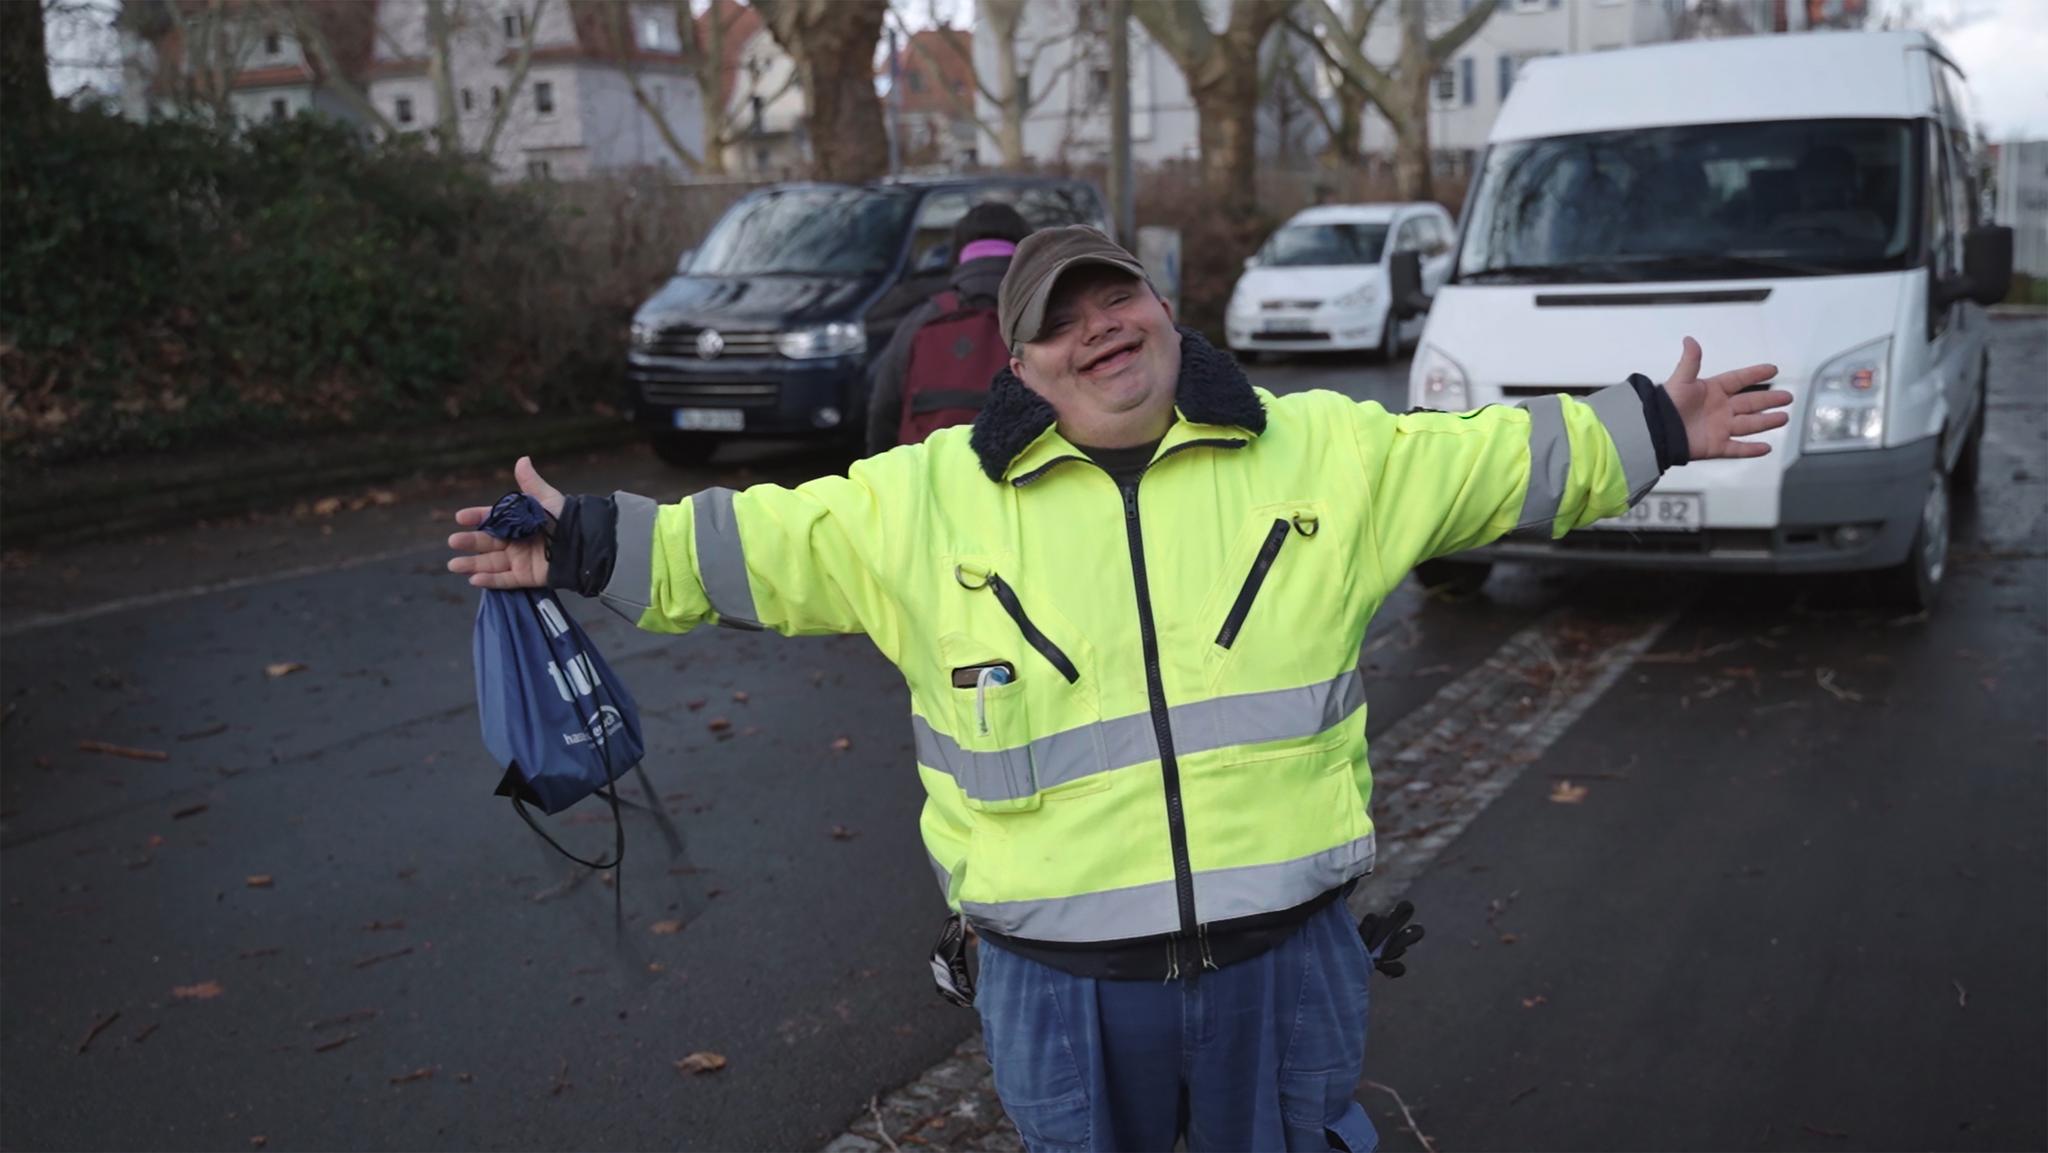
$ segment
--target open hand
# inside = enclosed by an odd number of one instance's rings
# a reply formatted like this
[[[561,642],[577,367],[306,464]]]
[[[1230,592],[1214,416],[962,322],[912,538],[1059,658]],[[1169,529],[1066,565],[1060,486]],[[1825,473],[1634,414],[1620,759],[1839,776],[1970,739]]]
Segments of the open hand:
[[[453,533],[448,539],[449,547],[459,554],[448,562],[449,571],[469,574],[469,583],[475,587],[501,589],[546,587],[548,563],[542,534],[522,540],[506,541],[477,530]],[[563,494],[541,478],[527,456],[517,461],[514,472],[520,491],[538,501],[551,516],[559,516],[564,504]],[[487,505],[460,509],[455,516],[458,524],[472,530],[481,525],[492,510]]]
[[[1699,375],[1703,355],[1700,344],[1689,336],[1684,338],[1682,357],[1665,387],[1686,426],[1691,461],[1729,457],[1759,457],[1771,451],[1767,444],[1742,438],[1786,425],[1790,417],[1782,410],[1792,402],[1791,393],[1781,390],[1743,391],[1771,380],[1778,370],[1774,364],[1757,364],[1702,379]]]

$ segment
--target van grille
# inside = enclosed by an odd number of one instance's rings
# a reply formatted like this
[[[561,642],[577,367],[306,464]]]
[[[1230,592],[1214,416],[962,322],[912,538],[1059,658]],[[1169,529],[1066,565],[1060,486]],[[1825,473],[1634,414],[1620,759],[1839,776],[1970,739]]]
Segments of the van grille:
[[[1546,395],[1561,394],[1577,397],[1585,397],[1601,390],[1606,385],[1535,385],[1508,384],[1500,387],[1504,397],[1510,399],[1524,399]]]
[[[678,325],[659,329],[652,341],[643,351],[648,355],[698,359],[755,358],[778,356],[776,344],[778,334],[773,331],[729,331],[722,328],[716,329],[724,345],[716,357],[704,358],[699,349],[698,340],[704,330],[702,326]]]

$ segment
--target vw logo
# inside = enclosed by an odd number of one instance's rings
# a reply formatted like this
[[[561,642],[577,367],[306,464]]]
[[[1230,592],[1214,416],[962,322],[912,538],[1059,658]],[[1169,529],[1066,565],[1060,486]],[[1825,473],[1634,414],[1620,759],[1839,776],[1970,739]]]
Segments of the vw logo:
[[[700,333],[696,343],[698,354],[705,359],[713,359],[721,354],[725,346],[725,340],[718,331],[711,329],[707,329]]]

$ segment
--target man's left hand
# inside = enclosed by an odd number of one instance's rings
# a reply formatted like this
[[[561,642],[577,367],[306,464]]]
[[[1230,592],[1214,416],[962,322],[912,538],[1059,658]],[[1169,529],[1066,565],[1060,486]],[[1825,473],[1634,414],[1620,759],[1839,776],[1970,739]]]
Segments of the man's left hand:
[[[1680,361],[1664,387],[1686,425],[1690,460],[1757,457],[1771,451],[1766,443],[1743,439],[1787,424],[1790,416],[1783,410],[1793,401],[1790,393],[1783,390],[1745,391],[1775,378],[1776,365],[1758,364],[1701,378],[1702,348],[1692,337],[1685,337]]]

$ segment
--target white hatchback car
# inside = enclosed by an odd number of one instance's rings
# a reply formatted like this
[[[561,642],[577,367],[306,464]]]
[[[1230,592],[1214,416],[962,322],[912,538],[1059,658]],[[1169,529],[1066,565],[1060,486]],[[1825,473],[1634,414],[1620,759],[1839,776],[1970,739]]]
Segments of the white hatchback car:
[[[1448,271],[1455,227],[1449,214],[1434,202],[1318,206],[1298,213],[1272,234],[1258,252],[1246,261],[1246,270],[1235,287],[1226,312],[1227,343],[1241,353],[1377,349],[1388,360],[1398,359],[1410,336],[1419,335],[1423,318],[1390,321],[1387,263],[1394,252],[1417,251],[1426,292],[1435,290]]]

